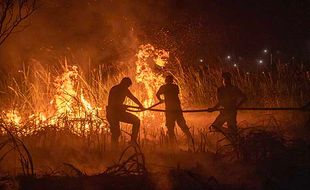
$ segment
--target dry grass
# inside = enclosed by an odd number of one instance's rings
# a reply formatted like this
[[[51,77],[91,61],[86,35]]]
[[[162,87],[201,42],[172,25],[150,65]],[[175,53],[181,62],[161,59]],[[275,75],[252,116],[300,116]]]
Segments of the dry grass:
[[[94,115],[87,115],[83,118],[70,118],[65,114],[58,117],[56,124],[48,124],[48,119],[44,122],[36,122],[35,117],[30,119],[23,119],[19,126],[5,121],[6,114],[1,114],[1,123],[9,131],[1,130],[0,139],[6,139],[8,131],[23,141],[35,152],[50,150],[50,156],[62,159],[61,153],[67,152],[66,156],[74,158],[75,154],[67,155],[71,151],[81,152],[91,155],[97,155],[101,158],[110,153],[110,132],[105,130],[108,126],[105,117],[105,108],[109,89],[125,76],[134,78],[135,68],[132,64],[120,64],[115,66],[102,65],[90,71],[80,71],[76,84],[76,89],[82,89],[86,98],[93,106],[103,108]],[[264,106],[268,107],[279,106],[301,106],[310,99],[310,80],[309,71],[302,65],[297,66],[293,69],[285,65],[277,64],[277,70],[272,73],[258,71],[248,74],[240,69],[228,66],[221,62],[207,67],[199,66],[185,67],[177,59],[163,69],[155,67],[154,72],[165,73],[172,73],[176,78],[178,83],[181,88],[183,107],[189,108],[206,107],[213,105],[216,100],[216,89],[221,83],[220,78],[223,70],[233,72],[234,81],[247,95],[249,100],[247,104],[251,106]],[[55,78],[64,71],[66,66],[58,68],[44,68],[38,63],[33,66],[24,68],[19,77],[8,79],[6,89],[6,101],[1,102],[6,110],[16,110],[25,118],[34,113],[43,112],[52,117],[56,110],[49,102],[55,97]],[[238,149],[225,140],[221,140],[223,136],[209,132],[205,125],[191,127],[195,141],[195,152],[217,152],[219,156],[233,155],[232,159],[239,158],[252,161],[265,160],[271,156],[270,151],[291,149],[286,146],[287,141],[283,141],[282,136],[259,130],[243,133]],[[142,150],[159,150],[166,145],[167,138],[163,124],[163,114],[156,114],[149,116],[143,116],[142,126],[140,131],[139,142]],[[23,156],[21,162],[23,167],[16,169],[17,173],[23,171],[27,174],[32,174],[31,162]],[[127,171],[127,164],[137,159],[136,155],[123,164],[118,163],[117,167],[109,170],[114,173]],[[129,125],[124,125],[121,140],[121,146],[126,147],[131,129]],[[145,92],[142,84],[134,84],[132,88],[133,93],[139,98],[145,97]],[[185,137],[178,132],[179,146],[186,146]],[[82,107],[81,100],[76,97],[74,104],[77,111]],[[144,167],[136,163],[137,172],[143,172]],[[67,64],[76,64],[67,59]],[[230,154],[232,150],[235,154]],[[258,150],[253,152],[252,149]]]

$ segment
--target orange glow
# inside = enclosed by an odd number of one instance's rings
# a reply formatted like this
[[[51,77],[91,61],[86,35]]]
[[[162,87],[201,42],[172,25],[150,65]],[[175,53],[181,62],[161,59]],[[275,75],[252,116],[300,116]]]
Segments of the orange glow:
[[[159,87],[164,83],[164,79],[163,74],[159,73],[155,73],[152,68],[152,63],[161,68],[163,68],[167,63],[167,61],[169,57],[169,52],[162,50],[155,49],[152,45],[148,44],[146,45],[141,45],[137,54],[137,61],[135,62],[136,66],[136,78],[135,78],[138,83],[142,83],[146,89],[147,95],[146,99],[142,102],[145,107],[148,107],[155,103],[155,94]]]
[[[20,125],[22,119],[18,111],[14,110],[10,110],[6,112],[5,115],[6,117],[4,119],[5,122],[10,123],[14,125],[18,125],[16,126]]]
[[[104,118],[104,115],[100,117],[99,114],[104,114],[99,106],[90,99],[90,88],[84,88],[88,85],[79,73],[79,68],[76,66],[68,66],[67,60],[65,59],[63,67],[64,71],[54,78],[52,94],[48,96],[53,98],[48,100],[43,108],[44,111],[34,111],[29,116],[20,115],[18,111],[9,111],[4,114],[6,114],[4,123],[8,124],[12,124],[24,135],[30,135],[34,133],[38,130],[43,130],[47,127],[53,127],[60,130],[64,129],[68,129],[75,134],[80,135],[85,135],[92,132],[95,128],[95,132],[109,132],[108,128],[101,118]],[[135,67],[133,67],[130,74],[124,71],[123,75],[135,74],[135,84],[132,90],[134,94],[138,97],[145,107],[149,107],[156,102],[155,97],[156,92],[164,82],[163,69],[168,64],[169,52],[158,49],[149,44],[139,46],[136,56]],[[151,119],[152,122],[155,117],[155,112],[143,112],[136,115],[147,122]],[[41,94],[37,94],[36,95],[41,96]],[[159,118],[155,120],[158,122]]]
[[[100,131],[108,131],[101,121],[98,116],[98,111],[101,109],[95,106],[94,106],[88,101],[83,92],[83,88],[78,88],[78,77],[79,75],[77,66],[73,66],[69,68],[66,63],[64,72],[54,80],[55,90],[55,94],[52,99],[49,103],[55,108],[55,113],[48,117],[49,113],[40,112],[34,113],[27,117],[23,118],[20,115],[18,111],[9,111],[5,113],[5,118],[4,122],[7,124],[13,124],[25,135],[30,135],[37,130],[41,130],[48,126],[54,126],[60,129],[69,127],[66,122],[71,121],[75,122],[71,131],[78,135],[82,133],[86,133],[90,132],[90,123],[94,124]],[[27,118],[36,127],[29,129],[24,129],[23,123]],[[85,122],[79,122],[83,120]]]

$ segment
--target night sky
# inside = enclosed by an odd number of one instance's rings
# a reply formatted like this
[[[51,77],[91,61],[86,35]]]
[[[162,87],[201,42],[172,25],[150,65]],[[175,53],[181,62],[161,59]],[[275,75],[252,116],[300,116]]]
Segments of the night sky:
[[[225,54],[225,52],[238,55],[254,57],[260,51],[264,48],[267,48],[274,51],[278,50],[290,56],[298,56],[309,57],[310,51],[310,1],[304,0],[256,0],[226,0],[206,1],[198,0],[194,1],[186,0],[172,0],[167,8],[167,21],[169,24],[165,26],[172,36],[178,36],[180,40],[184,40],[184,32],[179,32],[188,27],[192,29],[187,35],[196,36],[195,43],[187,43],[183,48],[189,47],[196,50],[197,46],[204,49],[211,54]],[[154,23],[154,29],[158,23]]]
[[[251,60],[258,58],[265,48],[274,53],[279,53],[288,59],[294,56],[309,62],[310,58],[310,0],[215,0],[211,1],[203,0],[146,0],[114,1],[110,0],[100,1],[96,0],[80,1],[56,0],[41,0],[35,13],[30,19],[30,25],[23,31],[12,34],[0,48],[0,61],[8,64],[1,64],[0,69],[5,73],[9,70],[19,70],[22,63],[33,58],[37,59],[43,64],[50,64],[59,58],[50,61],[50,57],[65,56],[74,54],[81,55],[81,52],[90,56],[95,65],[114,63],[127,56],[127,52],[135,53],[138,45],[144,43],[150,43],[159,48],[164,48],[180,59],[184,63],[191,63],[202,58],[211,62],[216,62],[218,58],[230,55]]]

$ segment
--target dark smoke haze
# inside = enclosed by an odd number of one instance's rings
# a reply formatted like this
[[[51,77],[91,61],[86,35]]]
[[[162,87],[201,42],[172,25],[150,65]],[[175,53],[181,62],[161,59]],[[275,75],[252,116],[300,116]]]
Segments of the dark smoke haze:
[[[70,0],[39,0],[37,11],[25,24],[30,24],[25,30],[12,34],[0,48],[0,68],[2,79],[9,73],[16,74],[23,64],[32,64],[32,59],[38,60],[43,66],[57,64],[60,57],[69,57],[85,69],[102,64],[114,64],[118,61],[126,61],[126,58],[133,56],[139,44],[144,43],[151,43],[160,48],[164,48],[175,54],[186,64],[190,64],[195,60],[202,56],[213,62],[216,57],[224,55],[228,52],[248,56],[255,56],[253,52],[257,53],[264,47],[277,49],[282,48],[286,51],[306,57],[309,56],[309,23],[309,3],[305,1],[259,1],[260,3],[252,1],[210,1],[168,0],[164,1],[146,0]]]

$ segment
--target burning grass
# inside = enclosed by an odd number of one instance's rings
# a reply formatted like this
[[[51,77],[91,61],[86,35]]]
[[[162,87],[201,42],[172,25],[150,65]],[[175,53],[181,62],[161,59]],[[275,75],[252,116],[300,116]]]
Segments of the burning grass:
[[[181,89],[183,108],[206,107],[213,105],[216,100],[216,88],[221,84],[220,75],[223,70],[230,70],[234,75],[234,81],[248,96],[248,105],[265,107],[280,106],[300,106],[309,100],[309,71],[302,65],[296,66],[295,70],[284,64],[277,64],[277,70],[272,72],[258,72],[248,73],[220,62],[213,65],[195,65],[188,67],[183,66],[178,59],[169,56],[169,52],[155,48],[151,44],[140,46],[135,59],[128,63],[120,63],[111,70],[110,66],[103,65],[85,73],[77,66],[79,63],[71,63],[66,59],[60,63],[61,69],[51,68],[47,69],[42,67],[38,61],[32,60],[34,66],[29,67],[25,66],[18,77],[9,79],[6,93],[8,101],[2,102],[4,110],[1,115],[3,123],[18,133],[25,135],[34,133],[38,130],[51,127],[58,129],[68,128],[76,134],[87,135],[87,133],[104,133],[109,130],[105,118],[105,109],[108,92],[111,87],[120,81],[121,77],[128,76],[136,80],[131,91],[148,107],[156,102],[154,94],[163,82],[163,75],[169,73],[174,75]],[[146,111],[139,114],[144,126],[153,126],[143,131],[160,131],[163,126],[163,114]]]
[[[8,80],[5,88],[7,101],[2,102],[1,124],[0,133],[1,144],[0,151],[2,155],[0,165],[8,165],[7,171],[12,175],[23,173],[29,175],[35,174],[48,177],[39,183],[55,183],[59,178],[50,178],[55,172],[46,175],[42,168],[57,168],[57,163],[68,163],[71,168],[82,168],[90,171],[94,178],[83,176],[74,176],[97,182],[105,178],[108,184],[117,178],[110,177],[121,173],[125,174],[124,183],[134,179],[139,183],[145,179],[145,188],[152,184],[155,177],[151,180],[146,168],[151,168],[152,163],[156,165],[170,165],[165,175],[170,177],[175,184],[164,184],[173,189],[183,189],[182,180],[192,180],[196,188],[206,187],[216,189],[224,188],[217,180],[223,180],[219,174],[192,173],[192,169],[186,168],[182,169],[176,164],[189,162],[181,157],[192,161],[190,165],[205,162],[210,165],[217,163],[208,159],[213,158],[222,162],[234,163],[238,162],[251,163],[252,170],[267,174],[274,171],[271,163],[275,160],[280,160],[275,169],[285,166],[285,162],[291,162],[292,168],[309,167],[299,164],[309,162],[309,152],[306,132],[294,133],[289,129],[285,128],[285,124],[294,125],[292,119],[285,121],[292,114],[292,118],[304,118],[308,117],[307,113],[298,114],[286,113],[280,121],[276,119],[267,120],[265,115],[262,124],[254,123],[258,119],[251,114],[241,114],[241,120],[250,120],[250,127],[240,122],[240,136],[237,142],[228,141],[223,135],[216,132],[210,132],[207,123],[208,117],[203,117],[199,122],[198,117],[186,115],[195,140],[195,144],[191,151],[184,155],[167,147],[167,141],[166,130],[164,126],[163,114],[147,111],[137,114],[142,121],[139,138],[140,149],[131,157],[124,162],[112,163],[118,155],[110,146],[110,132],[105,117],[105,109],[108,92],[111,87],[120,81],[121,77],[128,76],[135,80],[132,91],[143,103],[147,107],[155,103],[154,95],[159,87],[163,82],[163,77],[167,72],[174,75],[181,89],[181,99],[184,108],[195,108],[206,107],[214,105],[216,89],[220,84],[220,77],[223,70],[232,72],[234,76],[234,81],[248,96],[248,106],[260,106],[264,107],[281,106],[300,106],[309,100],[310,80],[309,70],[301,64],[293,69],[286,65],[276,64],[276,71],[262,73],[260,70],[250,73],[228,65],[221,61],[213,65],[194,65],[186,68],[177,58],[171,57],[167,51],[158,49],[149,44],[140,46],[135,58],[129,59],[128,63],[119,63],[114,66],[104,65],[86,72],[80,69],[79,64],[67,59],[60,60],[60,68],[43,68],[39,62],[32,60],[32,67],[25,67],[20,71],[19,76]],[[127,147],[131,127],[123,124],[122,128],[121,147]],[[177,134],[179,147],[184,150],[187,146],[185,137]],[[265,178],[260,175],[261,180],[271,180],[273,184],[279,185],[277,180],[283,180],[280,175],[275,179],[273,175]],[[75,181],[71,183],[78,184],[79,178],[60,178],[62,184],[71,180]],[[16,153],[9,158],[5,152],[11,148]],[[134,167],[136,176],[132,178],[127,178],[127,174],[132,173]],[[34,181],[32,177],[25,179],[26,186]],[[303,128],[301,120],[294,129],[299,130]],[[266,167],[271,167],[270,170],[258,170],[259,166]],[[216,175],[216,179],[208,177],[201,179],[201,175],[210,176]],[[296,151],[300,155],[298,159],[292,156]],[[258,112],[260,116],[266,112]],[[15,160],[19,160],[21,164],[17,164]],[[222,170],[217,167],[213,170]]]

